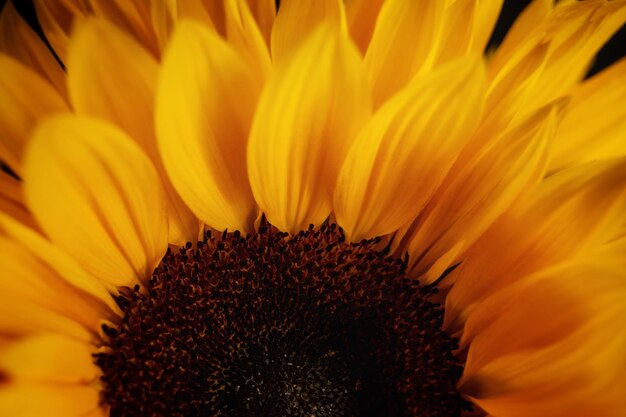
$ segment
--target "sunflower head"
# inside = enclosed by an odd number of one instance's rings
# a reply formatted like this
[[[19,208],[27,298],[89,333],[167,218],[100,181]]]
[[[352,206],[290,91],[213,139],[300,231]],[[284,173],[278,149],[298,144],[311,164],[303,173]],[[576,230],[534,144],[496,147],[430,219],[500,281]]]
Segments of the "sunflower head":
[[[503,2],[496,0],[283,0],[279,6],[272,0],[34,0],[38,35],[15,9],[23,3],[8,1],[0,15],[0,251],[0,416],[119,417],[315,417],[621,417],[625,415],[626,333],[626,158],[626,62],[622,60],[589,79],[584,76],[599,49],[626,22],[626,1],[531,1],[498,46],[487,46]]]

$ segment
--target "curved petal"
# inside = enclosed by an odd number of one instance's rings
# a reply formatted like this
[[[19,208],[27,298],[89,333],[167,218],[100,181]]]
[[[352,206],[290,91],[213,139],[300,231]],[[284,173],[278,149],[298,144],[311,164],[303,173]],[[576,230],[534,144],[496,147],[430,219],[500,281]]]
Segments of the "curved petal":
[[[10,0],[2,9],[0,17],[0,50],[16,59],[37,72],[53,86],[62,97],[66,97],[65,75],[60,65],[41,39],[30,27],[16,11]]]
[[[95,416],[102,417],[99,413],[94,415],[100,408],[100,393],[97,388],[83,385],[50,383],[10,383],[0,387],[0,415],[5,416],[36,417],[76,417]]]
[[[157,98],[157,129],[159,146],[165,166],[174,185],[182,198],[201,221],[218,230],[250,230],[257,211],[247,177],[245,157],[247,137],[261,85],[240,55],[214,32],[196,22],[185,22],[179,26],[164,58]]]
[[[140,280],[149,278],[167,248],[167,226],[164,197],[156,170],[146,156],[123,132],[104,122],[80,116],[56,116],[45,121],[36,129],[25,158],[25,195],[30,209],[43,229],[53,242],[75,257],[86,269],[100,279],[113,285],[133,285]]]
[[[255,74],[258,74],[263,79],[267,78],[271,70],[272,64],[267,44],[264,40],[262,34],[246,1],[247,0],[225,0],[224,6],[225,10],[226,28],[226,32],[228,41],[239,50],[242,55],[247,58]]]
[[[74,288],[78,295],[65,295],[69,297],[88,298],[90,307],[98,313],[100,317],[112,320],[121,315],[121,311],[109,293],[102,284],[80,267],[75,260],[54,245],[37,232],[20,224],[3,213],[0,213],[0,231],[12,240],[12,242],[20,246],[36,257],[39,263],[44,264],[51,272],[38,278],[43,281],[47,281],[51,285],[53,280],[52,276],[56,276],[67,285]]]
[[[2,126],[3,133],[0,138],[0,158],[18,174],[22,173],[22,155],[28,138],[33,128],[42,117],[52,114],[69,111],[67,104],[55,89],[35,72],[7,55],[0,54],[0,104],[0,126]]]
[[[445,14],[442,32],[442,41],[439,53],[437,57],[437,63],[443,63],[460,57],[467,53],[475,53],[482,54],[492,33],[502,7],[503,0],[457,0],[450,2],[446,2]]]
[[[536,109],[567,93],[575,84],[581,81],[597,52],[604,44],[626,21],[626,3],[622,2],[586,1],[582,2],[559,2],[546,18],[542,20],[511,45],[505,40],[501,48],[497,49],[489,66],[490,77],[493,81],[488,95],[487,110],[503,124],[517,121]],[[545,13],[545,9],[540,2],[535,2],[529,12],[529,19],[541,19]]]
[[[365,53],[369,45],[380,10],[385,0],[344,0],[345,4],[347,24],[352,38],[362,53]]]
[[[597,260],[571,263],[527,278],[489,297],[471,314],[466,327],[467,338],[471,338],[464,374],[459,384],[460,390],[491,415],[506,417],[564,417],[579,416],[616,417],[623,415],[626,410],[623,399],[626,394],[623,376],[626,371],[626,308],[623,301],[626,296],[626,277],[622,266]]]
[[[276,15],[276,0],[247,0],[250,9],[262,34],[267,46],[269,47],[272,29]]]
[[[272,29],[271,38],[271,51],[274,62],[280,62],[288,57],[299,48],[304,41],[314,30],[320,24],[326,22],[331,22],[339,27],[345,28],[345,13],[342,0],[320,0],[303,2],[299,0],[282,0]]]
[[[128,33],[133,35],[142,45],[156,57],[160,56],[159,42],[153,27],[149,2],[142,0],[89,0],[89,4],[94,14],[101,16],[113,23]]]
[[[33,0],[35,7],[38,20],[41,26],[46,38],[54,50],[55,53],[63,63],[67,61],[67,49],[70,34],[74,20],[85,15],[89,10],[83,1],[79,0]]]
[[[29,249],[4,236],[0,236],[0,246],[3,254],[0,269],[3,278],[0,282],[0,331],[6,335],[17,335],[30,334],[41,331],[50,331],[86,341],[96,340],[101,321],[106,318],[102,303],[68,283],[62,278],[44,261]]]
[[[95,382],[101,372],[94,363],[92,356],[94,345],[58,334],[46,333],[39,334],[19,339],[0,351],[0,370],[12,380],[46,382],[53,382],[74,384]]]
[[[337,183],[334,201],[334,210],[338,221],[350,240],[358,240],[391,233],[415,218],[439,186],[480,119],[485,87],[484,70],[481,59],[474,57],[456,61],[435,71],[427,76],[417,79],[382,106],[359,133],[344,162]]]
[[[579,164],[595,160],[612,158],[626,155],[626,105],[626,58],[618,62],[573,90],[572,101],[556,136],[553,148],[554,155],[549,166],[551,171],[557,170],[573,164]]]
[[[375,106],[377,107],[408,83],[418,72],[430,69],[434,63],[442,40],[441,32],[444,15],[444,1],[436,0],[417,1],[413,0],[387,0],[383,5],[378,16],[374,32],[365,56],[365,63],[372,88]]]
[[[468,252],[466,260],[455,272],[456,282],[447,297],[445,327],[452,331],[460,327],[469,313],[485,298],[499,289],[514,282],[527,274],[555,265],[579,254],[595,250],[617,237],[621,227],[625,224],[624,214],[626,207],[626,159],[593,163],[562,171],[547,178],[526,198],[511,207],[475,244]]]
[[[331,212],[332,192],[342,162],[358,130],[370,114],[369,96],[361,60],[356,49],[342,33],[328,23],[320,27],[282,67],[275,71],[261,97],[251,131],[248,149],[248,167],[252,189],[256,200],[270,222],[282,230],[293,232],[304,229],[310,224],[320,224]]]
[[[0,171],[0,213],[5,214],[34,230],[38,230],[38,228],[33,217],[29,212],[24,201],[21,181],[3,171]]]
[[[68,83],[72,104],[77,114],[96,116],[114,123],[125,131],[133,140],[139,144],[150,158],[157,169],[167,195],[167,211],[169,223],[169,243],[183,246],[187,241],[195,242],[198,234],[198,222],[196,218],[186,206],[175,191],[166,172],[157,147],[154,123],[154,111],[157,79],[159,67],[155,58],[151,55],[135,40],[112,24],[97,18],[88,18],[76,24],[68,52]],[[98,54],[94,54],[93,50],[98,50]]]
[[[406,249],[409,254],[409,263],[417,275],[428,274],[420,280],[427,282],[437,279],[444,270],[460,261],[465,249],[471,246],[492,223],[523,194],[535,187],[543,177],[548,161],[549,144],[554,136],[557,124],[557,112],[559,104],[544,107],[518,127],[503,133],[499,138],[492,138],[490,144],[457,169],[453,168],[450,174],[403,239],[407,241]],[[458,253],[447,263],[434,270],[430,267],[439,259],[455,247],[462,241],[462,248],[456,248]]]

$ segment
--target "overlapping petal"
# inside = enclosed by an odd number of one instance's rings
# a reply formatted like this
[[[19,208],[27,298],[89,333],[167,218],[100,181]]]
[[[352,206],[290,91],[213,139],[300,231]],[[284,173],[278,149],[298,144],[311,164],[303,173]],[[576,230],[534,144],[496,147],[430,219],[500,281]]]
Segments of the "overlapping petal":
[[[370,43],[365,56],[365,62],[374,97],[374,103],[377,107],[403,87],[420,71],[427,71],[434,65],[441,44],[445,2],[434,0],[417,1],[409,0],[388,0],[382,5]]]
[[[26,156],[24,174],[26,199],[29,207],[42,228],[54,243],[75,257],[85,269],[112,286],[119,285],[132,286],[140,280],[148,278],[166,250],[168,233],[164,195],[157,172],[146,155],[120,130],[105,122],[78,116],[56,116],[41,123],[34,134]]]
[[[13,380],[73,384],[88,384],[96,381],[99,376],[100,371],[93,361],[93,345],[88,343],[59,334],[49,333],[40,333],[10,342],[8,346],[0,349],[0,371]]]
[[[111,122],[123,129],[149,156],[157,170],[166,192],[169,227],[169,243],[183,245],[189,241],[195,241],[198,234],[198,221],[186,206],[176,192],[166,172],[157,147],[154,116],[156,89],[159,67],[156,59],[131,37],[105,20],[93,17],[82,21],[75,28],[68,53],[68,80],[71,102],[76,113],[98,117]],[[92,54],[97,48],[98,54]]]
[[[621,159],[593,163],[562,171],[544,180],[531,196],[516,204],[507,212],[480,238],[469,252],[467,258],[457,270],[457,279],[446,300],[446,327],[451,330],[458,329],[471,310],[485,298],[499,289],[530,273],[546,268],[600,247],[618,237],[620,232],[619,225],[624,225],[624,210],[626,206],[626,160]]]
[[[271,38],[271,51],[274,62],[278,62],[289,57],[303,42],[319,24],[324,22],[327,24],[330,22],[338,27],[345,29],[345,12],[342,0],[328,0],[308,1],[304,2],[297,0],[286,0],[281,2],[281,5],[272,29]]]
[[[27,139],[36,123],[45,116],[69,111],[68,105],[61,95],[46,81],[37,73],[9,56],[0,54],[0,104],[0,125],[4,131],[0,138],[0,158],[17,173],[21,175],[23,154]]]
[[[488,298],[471,314],[467,323],[463,343],[470,343],[464,375],[460,382],[460,389],[490,415],[506,417],[521,417],[530,415],[540,417],[592,416],[615,417],[623,415],[626,410],[623,400],[626,388],[622,381],[626,366],[626,358],[623,353],[626,348],[626,310],[622,301],[626,295],[626,282],[623,267],[603,259],[588,259],[570,263],[530,276]]]
[[[604,44],[622,25],[626,20],[626,3],[622,1],[609,2],[601,1],[561,2],[554,7],[542,1],[537,0],[531,6],[519,28],[514,27],[511,33],[512,39],[509,43],[506,39],[500,48],[495,52],[489,66],[491,84],[488,96],[487,109],[492,115],[490,122],[501,128],[509,124],[518,122],[531,111],[567,93],[569,89],[583,78],[596,53]],[[539,22],[531,28],[533,22]]]
[[[251,71],[243,57],[214,32],[196,22],[187,22],[179,26],[164,60],[157,98],[157,128],[159,148],[167,171],[180,196],[199,219],[213,228],[221,230],[250,230],[256,214],[256,208],[248,180],[246,168],[246,145],[249,130],[262,81]]]
[[[417,79],[381,107],[359,134],[350,150],[342,167],[335,192],[334,209],[338,222],[352,241],[391,233],[415,218],[423,208],[445,177],[466,142],[479,122],[485,90],[484,69],[478,55],[454,62],[435,71],[430,75]]]
[[[453,168],[443,184],[404,236],[406,243],[400,247],[408,251],[411,268],[427,283],[438,278],[445,269],[461,261],[464,250],[472,245],[493,222],[522,195],[528,193],[542,178],[547,167],[550,144],[555,134],[559,117],[557,112],[562,110],[562,102],[542,108],[520,126],[506,132],[488,142],[488,146],[472,156],[468,161],[462,161]],[[436,262],[451,251],[457,251],[447,262],[440,264]],[[446,285],[452,284],[448,278]]]
[[[340,167],[357,132],[370,114],[369,93],[361,60],[355,46],[333,25],[327,24],[318,28],[284,66],[275,71],[261,97],[251,131],[248,147],[248,169],[252,188],[256,201],[271,223],[283,230],[294,232],[304,229],[310,224],[320,224],[331,212],[333,190]]]
[[[60,65],[52,53],[38,36],[17,12],[10,0],[2,9],[0,20],[0,51],[15,58],[26,66],[35,71],[43,78],[49,82],[62,97],[66,97],[66,92],[65,75]]]
[[[553,156],[550,166],[551,171],[557,170],[570,165],[626,155],[626,89],[626,59],[622,59],[604,71],[574,88],[572,94],[572,100],[567,113],[560,127],[553,146]]]

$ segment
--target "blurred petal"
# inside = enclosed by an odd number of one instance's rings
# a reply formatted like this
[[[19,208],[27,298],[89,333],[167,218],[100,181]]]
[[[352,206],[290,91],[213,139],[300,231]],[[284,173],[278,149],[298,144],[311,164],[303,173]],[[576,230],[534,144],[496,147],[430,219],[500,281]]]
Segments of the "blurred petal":
[[[297,50],[304,41],[320,23],[327,22],[331,22],[339,27],[345,28],[345,12],[342,0],[321,0],[311,1],[289,0],[282,0],[272,31],[271,38],[271,51],[274,62],[278,62],[289,57],[293,52]]]
[[[169,223],[169,243],[184,245],[187,241],[196,241],[198,232],[198,221],[176,193],[169,179],[157,148],[154,123],[154,111],[157,79],[159,67],[157,62],[139,43],[116,27],[102,19],[90,18],[77,24],[71,42],[68,55],[68,81],[71,99],[76,113],[95,116],[110,121],[124,130],[135,142],[139,144],[150,158],[157,169],[167,195],[167,211]],[[98,50],[98,54],[94,54],[93,50]]]
[[[345,4],[347,22],[350,34],[352,38],[363,53],[367,50],[370,41],[372,36],[379,12],[385,0],[344,0]]]
[[[100,279],[111,284],[132,286],[140,280],[149,278],[167,248],[167,226],[164,197],[157,173],[148,158],[123,132],[104,122],[77,116],[58,116],[42,122],[35,132],[25,160],[25,193],[29,207],[45,232],[53,242],[75,257],[86,269]]]
[[[505,285],[509,285],[525,275],[557,264],[585,251],[594,250],[616,238],[620,227],[625,223],[624,214],[626,206],[626,159],[594,163],[562,171],[544,180],[530,196],[511,207],[476,243],[461,266],[455,272],[457,279],[447,298],[445,326],[450,330],[458,328],[479,302]]]
[[[442,42],[437,60],[438,63],[446,62],[469,53],[475,53],[482,54],[490,37],[499,15],[504,0],[455,0],[447,2],[442,32]]]
[[[4,214],[0,212],[0,231],[14,242],[32,254],[43,264],[53,272],[38,278],[43,281],[52,284],[51,275],[56,275],[68,285],[76,289],[82,298],[86,297],[91,299],[90,305],[102,318],[113,319],[117,315],[121,315],[121,311],[103,285],[97,281],[94,277],[83,270],[72,257],[65,253],[38,233],[18,223]]]
[[[475,155],[458,169],[453,168],[450,174],[407,234],[409,261],[417,275],[429,274],[421,279],[427,283],[438,278],[444,270],[461,260],[458,256],[450,259],[450,263],[441,265],[439,270],[428,270],[437,260],[461,242],[464,249],[472,245],[478,237],[509,207],[523,194],[527,192],[539,182],[544,175],[548,157],[549,144],[554,136],[557,124],[556,105],[551,105],[539,111],[518,127],[492,139],[487,147]],[[461,248],[457,248],[457,256],[465,253]]]
[[[275,71],[261,97],[251,132],[248,150],[248,167],[252,188],[257,202],[271,223],[282,230],[293,232],[304,229],[310,224],[320,224],[331,213],[332,193],[341,164],[357,132],[370,113],[369,96],[362,63],[357,50],[339,30],[329,24],[321,27],[311,36],[283,67]]]
[[[614,64],[604,71],[573,89],[573,97],[565,118],[559,128],[554,145],[554,155],[550,166],[550,170],[557,170],[572,164],[579,164],[595,160],[608,159],[618,156],[626,155],[626,87],[626,59],[622,59],[619,63]]]
[[[157,99],[157,128],[160,151],[166,168],[179,194],[199,219],[217,230],[249,230],[256,215],[256,208],[249,185],[246,168],[246,141],[261,85],[243,58],[214,32],[196,22],[187,22],[180,25],[164,58]]]
[[[0,415],[5,416],[34,417],[79,417],[92,416],[100,407],[100,393],[97,388],[80,385],[51,383],[10,383],[0,387]],[[93,415],[101,417],[98,413]]]
[[[246,1],[247,0],[225,0],[226,28],[227,38],[232,45],[239,50],[242,55],[248,60],[255,74],[259,74],[260,78],[264,79],[269,75],[272,65],[267,44],[263,38],[263,35],[257,25]]]
[[[466,341],[471,341],[464,374],[459,389],[489,414],[504,417],[566,417],[577,416],[616,417],[624,415],[626,408],[623,399],[626,394],[623,376],[626,371],[626,310],[623,301],[626,296],[626,278],[622,267],[604,262],[585,261],[568,264],[527,278],[489,297],[471,314],[466,327]]]
[[[128,33],[133,35],[140,43],[157,58],[160,54],[159,42],[153,28],[149,3],[144,0],[89,0],[90,5],[96,15],[101,16],[113,23]]]
[[[22,338],[0,351],[0,370],[10,378],[22,381],[53,382],[75,384],[93,382],[98,378],[100,371],[94,363],[92,355],[94,346],[88,343],[56,334],[44,333]]]
[[[101,320],[106,319],[100,303],[90,304],[97,300],[68,283],[51,269],[49,265],[29,249],[4,236],[0,236],[0,245],[3,255],[0,267],[3,278],[0,282],[0,333],[11,335],[20,335],[43,331],[51,331],[87,341],[95,339],[98,333]]]
[[[343,164],[335,190],[334,209],[338,222],[345,231],[349,239],[354,241],[390,233],[412,220],[421,210],[443,180],[460,150],[475,128],[480,118],[485,88],[484,71],[481,60],[475,57],[459,60],[413,82],[379,109],[358,135]]]
[[[64,64],[67,59],[67,50],[70,33],[74,20],[85,15],[89,10],[82,0],[33,0],[37,15],[38,22],[40,23],[46,38],[54,50],[55,53]]]
[[[444,1],[436,0],[387,0],[380,10],[373,35],[365,56],[365,63],[372,88],[375,106],[377,107],[403,87],[421,70],[427,70],[432,67],[442,41],[441,31],[444,14]]]
[[[569,89],[582,79],[597,52],[604,44],[626,21],[626,3],[621,1],[614,2],[596,1],[573,1],[559,3],[546,19],[537,24],[519,40],[507,45],[506,39],[501,48],[497,49],[490,63],[489,72],[493,83],[490,89],[487,110],[494,113],[493,117],[502,119],[501,124],[518,121],[530,112],[567,93]],[[534,12],[529,14],[536,19],[546,12],[541,3],[534,3]],[[530,60],[532,55],[540,60]],[[541,55],[533,51],[544,51]],[[534,61],[536,65],[529,65]]]
[[[276,15],[276,4],[275,0],[247,0],[250,9],[255,19],[265,41],[269,48],[272,29]]]
[[[56,113],[69,111],[67,104],[55,89],[35,72],[14,59],[2,54],[0,54],[0,102],[0,125],[3,129],[3,133],[0,138],[0,157],[12,170],[21,175],[22,171],[22,156],[29,134],[39,120],[45,116]]]
[[[5,214],[34,230],[38,230],[38,228],[33,217],[29,212],[23,199],[22,184],[20,181],[3,171],[0,171],[0,212]]]
[[[0,17],[0,51],[11,56],[36,72],[53,86],[62,97],[66,97],[65,75],[60,65],[41,39],[30,27],[16,11],[10,0],[3,8]]]

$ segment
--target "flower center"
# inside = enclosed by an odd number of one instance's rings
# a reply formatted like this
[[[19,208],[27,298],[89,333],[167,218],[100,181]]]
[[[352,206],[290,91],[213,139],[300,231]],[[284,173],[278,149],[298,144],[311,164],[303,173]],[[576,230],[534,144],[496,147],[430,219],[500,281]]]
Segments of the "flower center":
[[[454,386],[463,370],[452,352],[458,344],[441,330],[443,314],[440,305],[427,301],[434,291],[405,276],[405,263],[378,249],[378,239],[347,244],[341,229],[331,224],[290,236],[265,225],[255,235],[226,234],[217,238],[209,235],[193,250],[190,245],[176,253],[168,252],[145,288],[125,289],[117,299],[125,315],[117,328],[104,327],[109,339],[107,348],[95,358],[103,373],[103,399],[111,408],[111,416],[169,416],[178,417],[223,416],[347,417],[354,416],[458,416],[467,405]]]

